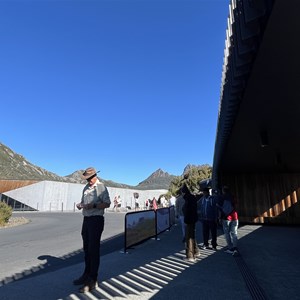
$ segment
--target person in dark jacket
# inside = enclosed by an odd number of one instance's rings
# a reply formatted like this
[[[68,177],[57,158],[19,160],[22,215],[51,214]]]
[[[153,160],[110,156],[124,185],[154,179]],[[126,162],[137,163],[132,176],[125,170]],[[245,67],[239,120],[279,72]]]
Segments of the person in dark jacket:
[[[209,236],[211,233],[211,243],[213,250],[217,250],[217,220],[218,216],[217,203],[217,198],[210,195],[208,188],[203,188],[203,195],[198,202],[198,217],[202,224],[203,245],[200,247],[203,249],[209,248]]]
[[[186,232],[185,230],[186,236],[186,260],[194,262],[196,258],[200,256],[200,252],[195,236],[195,229],[196,223],[198,219],[197,210],[197,202],[198,198],[190,192],[189,188],[187,186],[185,182],[180,190],[185,201],[183,208],[184,218],[184,222],[186,225]]]

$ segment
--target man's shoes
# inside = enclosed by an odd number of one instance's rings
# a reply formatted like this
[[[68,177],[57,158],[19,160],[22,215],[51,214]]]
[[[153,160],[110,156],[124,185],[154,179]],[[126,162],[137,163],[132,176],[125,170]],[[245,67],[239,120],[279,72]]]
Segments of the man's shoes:
[[[184,261],[191,262],[196,262],[196,259],[192,258],[184,258]]]
[[[237,248],[234,248],[233,251],[232,255],[235,256],[239,256],[239,253]]]
[[[208,246],[207,246],[204,244],[199,247],[204,250],[208,248]]]
[[[75,285],[83,285],[86,281],[88,278],[88,276],[84,274],[83,275],[79,277],[80,278],[74,280],[73,283]]]
[[[97,284],[97,281],[90,279],[88,280],[87,280],[79,290],[80,294],[81,293],[89,292],[96,288]]]

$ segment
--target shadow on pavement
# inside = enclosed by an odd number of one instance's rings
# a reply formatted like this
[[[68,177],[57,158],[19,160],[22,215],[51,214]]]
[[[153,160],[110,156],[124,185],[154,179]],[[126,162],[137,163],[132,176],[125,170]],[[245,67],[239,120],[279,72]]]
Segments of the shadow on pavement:
[[[82,249],[67,254],[61,257],[57,257],[49,255],[41,255],[37,258],[40,260],[46,260],[46,262],[30,269],[27,269],[21,272],[9,277],[5,277],[0,283],[0,287],[13,282],[22,280],[37,276],[58,270],[67,267],[84,262],[84,255]],[[115,251],[120,250],[124,245],[124,234],[122,233],[112,237],[105,240],[101,241],[101,250],[100,256],[103,256]]]

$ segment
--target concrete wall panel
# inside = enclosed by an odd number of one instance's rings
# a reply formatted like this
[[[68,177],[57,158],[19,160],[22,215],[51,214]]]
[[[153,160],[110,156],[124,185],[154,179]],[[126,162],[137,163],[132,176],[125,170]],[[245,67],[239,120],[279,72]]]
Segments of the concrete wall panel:
[[[84,186],[83,184],[68,183],[51,181],[43,181],[3,193],[5,195],[13,199],[40,211],[76,211],[75,206],[76,203],[80,202],[82,193]],[[137,200],[141,209],[143,208],[147,199],[151,199],[154,197],[158,198],[161,194],[167,193],[167,190],[142,190],[127,189],[108,187],[108,189],[111,199],[111,208],[113,208],[113,198],[120,195],[121,203],[121,208],[125,208],[129,205],[133,210],[135,206],[135,200],[133,194],[135,192],[139,193],[139,197]]]

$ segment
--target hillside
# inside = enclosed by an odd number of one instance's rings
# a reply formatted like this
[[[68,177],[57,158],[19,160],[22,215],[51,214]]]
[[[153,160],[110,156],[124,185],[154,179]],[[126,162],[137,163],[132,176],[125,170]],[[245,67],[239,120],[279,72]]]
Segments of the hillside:
[[[141,182],[136,186],[136,188],[147,189],[164,189],[169,186],[171,182],[176,176],[168,174],[168,173],[160,169],[158,169],[158,170],[151,174],[148,178]]]
[[[23,180],[48,180],[57,181],[72,182],[76,182],[72,179],[64,178],[37,166],[31,163],[25,159],[22,155],[18,154],[13,151],[8,147],[1,143],[0,144],[0,179]]]
[[[84,170],[78,170],[67,176],[60,176],[35,165],[26,160],[22,155],[16,153],[4,144],[0,143],[0,179],[5,180],[45,180],[66,182],[75,183],[84,183],[87,182],[80,177]],[[148,178],[141,182],[136,186],[132,186],[121,183],[117,183],[110,180],[101,179],[108,187],[128,188],[133,188],[142,190],[153,189],[168,189],[171,181],[175,176],[169,174],[159,169],[151,174]]]

